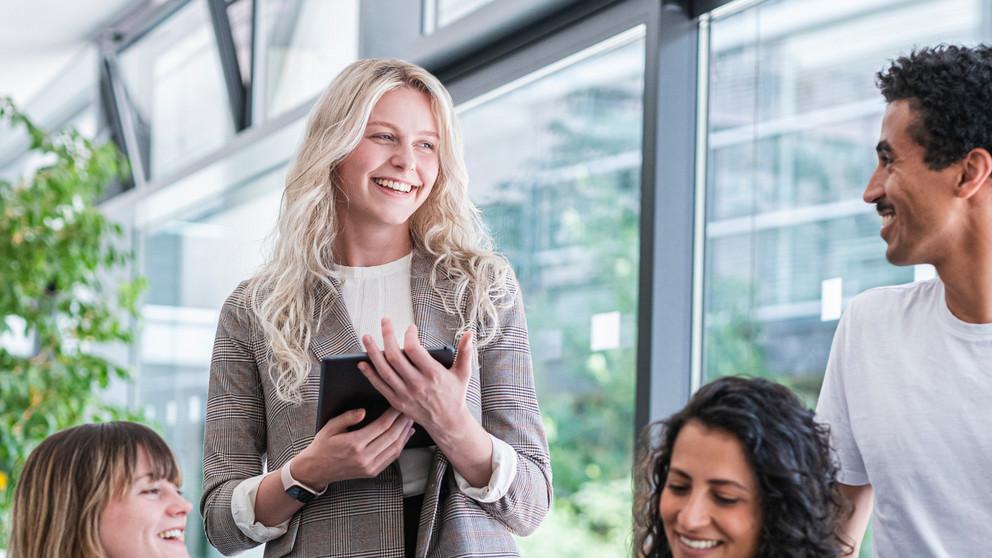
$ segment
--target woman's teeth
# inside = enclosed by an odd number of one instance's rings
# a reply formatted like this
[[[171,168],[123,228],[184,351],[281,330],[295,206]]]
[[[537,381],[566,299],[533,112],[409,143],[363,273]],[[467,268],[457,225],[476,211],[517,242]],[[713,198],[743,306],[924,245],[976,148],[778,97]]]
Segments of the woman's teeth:
[[[719,541],[713,540],[695,540],[679,535],[680,542],[693,549],[702,550],[713,548],[719,544]]]
[[[183,542],[184,540],[184,531],[180,529],[171,529],[162,532],[158,534],[158,538],[169,539],[174,539]]]
[[[405,193],[409,193],[412,189],[411,185],[406,183],[380,178],[373,178],[372,180],[378,185],[397,191]]]

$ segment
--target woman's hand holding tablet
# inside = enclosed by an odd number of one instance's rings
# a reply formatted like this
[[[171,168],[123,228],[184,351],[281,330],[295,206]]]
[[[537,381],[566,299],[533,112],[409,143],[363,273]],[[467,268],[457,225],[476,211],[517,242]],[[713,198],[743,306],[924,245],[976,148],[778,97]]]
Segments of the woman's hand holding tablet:
[[[294,478],[320,491],[333,482],[350,479],[375,477],[397,458],[408,440],[413,434],[413,421],[391,407],[366,426],[358,430],[348,431],[349,427],[359,424],[363,420],[365,413],[364,409],[357,409],[345,412],[331,419],[317,432],[312,443],[293,459],[291,473]]]

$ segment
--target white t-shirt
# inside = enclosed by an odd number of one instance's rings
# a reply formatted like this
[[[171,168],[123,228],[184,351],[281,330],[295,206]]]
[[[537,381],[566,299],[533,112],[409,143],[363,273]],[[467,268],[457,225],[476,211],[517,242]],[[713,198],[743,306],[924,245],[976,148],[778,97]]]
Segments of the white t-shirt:
[[[404,332],[414,321],[410,286],[412,253],[400,259],[379,266],[359,267],[333,266],[333,271],[341,286],[341,295],[358,336],[371,335],[378,346],[383,347],[380,319],[387,316],[392,323],[398,344],[402,347]],[[515,477],[517,462],[516,451],[508,444],[491,435],[493,451],[492,463],[493,473],[487,486],[474,487],[456,471],[454,476],[459,489],[466,495],[482,503],[496,502],[507,492]],[[254,507],[258,488],[265,474],[243,480],[236,488],[232,496],[232,512],[235,522],[245,535],[257,542],[266,542],[284,534],[287,529],[288,521],[270,528],[255,521]],[[429,448],[415,448],[402,451],[398,460],[402,478],[404,498],[424,493],[434,450],[433,446]]]
[[[852,300],[837,328],[817,409],[819,419],[829,424],[840,465],[840,482],[851,485],[871,484],[874,490],[874,556],[883,558],[922,557],[954,558],[992,555],[988,540],[992,530],[992,324],[968,324],[955,317],[946,307],[943,282],[936,278],[925,282],[869,290]]]

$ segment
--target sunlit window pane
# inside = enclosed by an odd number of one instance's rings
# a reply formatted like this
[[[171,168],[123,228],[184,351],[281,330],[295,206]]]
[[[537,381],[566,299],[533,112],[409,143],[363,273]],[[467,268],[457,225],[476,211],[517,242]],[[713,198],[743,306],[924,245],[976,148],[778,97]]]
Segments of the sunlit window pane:
[[[538,393],[545,419],[554,469],[555,502],[552,514],[536,534],[519,541],[527,556],[623,556],[630,528],[630,471],[632,454],[634,398],[644,40],[639,29],[598,46],[576,60],[537,73],[491,95],[460,107],[472,195],[495,235],[499,249],[507,255],[516,270],[524,292]]]
[[[875,209],[861,200],[861,193],[875,165],[875,149],[884,102],[874,85],[874,75],[891,59],[909,52],[913,47],[944,42],[974,43],[981,38],[981,15],[989,4],[980,0],[824,2],[783,0],[767,2],[713,22],[711,32],[706,230],[704,367],[706,378],[740,373],[768,376],[797,389],[811,405],[818,393],[839,311],[836,306],[869,287],[913,281],[916,271],[887,264]]]
[[[191,2],[119,56],[127,103],[138,139],[140,153],[146,170],[146,178],[153,178],[175,170],[225,143],[234,133],[233,120],[224,83],[216,42],[205,2]]]
[[[262,0],[260,4],[263,42],[261,76],[263,101],[267,117],[275,116],[317,95],[348,64],[355,60],[358,54],[358,26],[359,0]]]
[[[280,167],[246,184],[238,185],[225,194],[146,229],[141,233],[142,274],[150,280],[150,288],[145,298],[135,386],[138,407],[157,423],[181,462],[186,496],[193,503],[199,502],[202,492],[202,467],[203,427],[213,341],[220,307],[239,282],[251,276],[261,263],[264,237],[274,226],[279,205],[284,168]],[[185,540],[192,556],[219,556],[205,540],[200,514],[189,514]],[[242,556],[261,556],[262,546]]]
[[[428,29],[428,32],[438,28],[444,27],[494,1],[492,0],[426,0],[425,5],[425,9],[434,9],[434,25],[432,29]]]

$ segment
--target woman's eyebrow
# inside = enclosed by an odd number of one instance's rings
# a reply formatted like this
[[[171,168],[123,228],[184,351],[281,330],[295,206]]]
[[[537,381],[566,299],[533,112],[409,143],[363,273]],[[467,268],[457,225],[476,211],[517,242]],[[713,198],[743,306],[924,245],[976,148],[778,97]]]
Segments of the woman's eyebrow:
[[[373,121],[369,121],[367,125],[371,126],[375,125],[384,127],[397,131],[399,130],[393,125],[387,122],[375,120]],[[437,139],[439,138],[439,134],[431,130],[423,130],[416,133],[416,135],[427,136]]]
[[[739,482],[727,479],[711,479],[707,481],[708,484],[718,486],[724,486],[728,485],[735,486],[743,490],[748,491],[748,488]]]
[[[750,490],[742,484],[736,481],[728,479],[708,479],[706,484],[717,486],[722,486],[729,485],[738,487],[744,491]],[[685,472],[685,471],[675,467],[670,468],[670,474],[676,474],[687,479],[692,479],[692,476]]]

